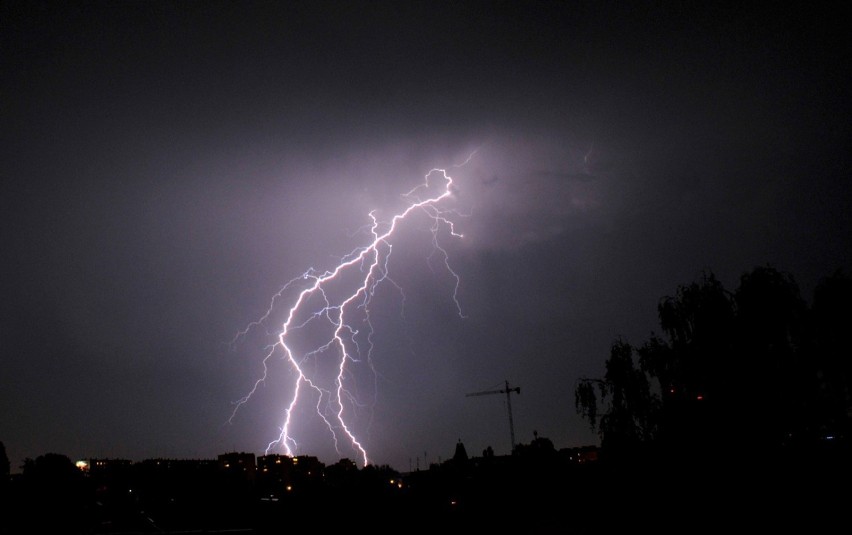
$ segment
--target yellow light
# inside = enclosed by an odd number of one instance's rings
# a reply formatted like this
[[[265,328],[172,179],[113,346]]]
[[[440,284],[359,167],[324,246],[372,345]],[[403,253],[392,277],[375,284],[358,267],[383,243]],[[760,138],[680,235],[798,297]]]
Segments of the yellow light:
[[[286,490],[289,491],[287,492],[292,491],[292,486],[288,485],[286,488]]]

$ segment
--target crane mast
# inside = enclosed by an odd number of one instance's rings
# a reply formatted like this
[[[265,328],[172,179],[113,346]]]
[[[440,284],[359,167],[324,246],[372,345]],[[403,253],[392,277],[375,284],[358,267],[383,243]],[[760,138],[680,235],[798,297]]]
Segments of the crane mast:
[[[510,387],[508,380],[505,380],[505,388],[497,390],[492,390],[477,392],[466,394],[467,397],[496,394],[506,394],[507,405],[511,444],[511,448],[510,452],[514,454],[515,446],[515,440],[511,402],[511,394],[513,393],[520,394],[520,387]]]

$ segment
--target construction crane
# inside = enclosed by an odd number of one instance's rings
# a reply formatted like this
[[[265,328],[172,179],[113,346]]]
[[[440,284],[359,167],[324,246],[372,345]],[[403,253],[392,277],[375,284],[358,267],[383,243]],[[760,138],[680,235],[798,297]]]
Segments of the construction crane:
[[[507,379],[505,382],[505,388],[497,390],[490,390],[466,394],[467,397],[496,394],[506,394],[508,413],[509,424],[511,443],[511,448],[510,453],[514,453],[515,445],[515,439],[511,403],[511,395],[513,392],[519,395],[520,393],[520,387],[511,388]]]

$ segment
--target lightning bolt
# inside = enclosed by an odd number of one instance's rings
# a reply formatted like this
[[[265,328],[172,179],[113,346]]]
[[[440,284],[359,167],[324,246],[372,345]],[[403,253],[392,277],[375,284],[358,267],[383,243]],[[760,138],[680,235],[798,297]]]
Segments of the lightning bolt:
[[[385,222],[378,218],[375,210],[368,213],[370,223],[361,228],[369,235],[369,242],[345,255],[333,269],[321,271],[311,268],[291,280],[274,295],[265,314],[237,334],[232,343],[236,343],[252,329],[264,324],[272,315],[278,301],[298,290],[274,343],[268,347],[262,362],[263,372],[246,395],[236,402],[229,423],[233,420],[240,408],[249,401],[269,376],[269,360],[279,352],[295,373],[291,396],[284,411],[284,422],[277,437],[266,446],[266,453],[277,447],[292,456],[299,446],[292,433],[295,411],[305,396],[302,390],[311,389],[317,394],[316,411],[330,432],[336,451],[340,454],[340,441],[346,441],[365,466],[370,462],[366,449],[353,430],[348,409],[362,406],[347,386],[353,364],[365,361],[374,376],[374,404],[377,376],[372,359],[374,330],[370,310],[370,305],[378,287],[385,283],[392,284],[401,295],[404,307],[405,295],[401,286],[390,276],[389,263],[399,227],[414,219],[412,213],[425,214],[430,222],[429,227],[433,251],[428,259],[430,266],[435,255],[454,281],[453,298],[459,317],[464,318],[458,298],[460,278],[450,265],[448,251],[440,245],[439,237],[443,234],[461,239],[452,218],[461,214],[444,206],[455,191],[453,179],[444,169],[434,168],[425,175],[423,182],[401,196],[405,202],[405,208]],[[299,350],[293,338],[296,332],[303,329],[314,328],[317,324],[325,325],[326,331],[322,342],[307,350]],[[330,353],[335,363],[333,385],[324,388],[316,376],[317,361]],[[363,349],[358,341],[358,333],[352,317],[359,313],[366,328],[366,336],[362,335]],[[474,156],[475,150],[464,162],[453,167],[465,166]]]

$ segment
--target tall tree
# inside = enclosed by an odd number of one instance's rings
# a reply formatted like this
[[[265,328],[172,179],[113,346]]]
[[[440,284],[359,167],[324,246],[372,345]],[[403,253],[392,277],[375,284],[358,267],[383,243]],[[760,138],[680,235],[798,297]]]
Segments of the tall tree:
[[[5,494],[10,482],[10,463],[6,451],[5,446],[1,440],[0,443],[0,500],[5,500]],[[2,525],[1,521],[0,525]]]
[[[852,353],[849,336],[852,331],[852,279],[842,271],[838,271],[820,281],[815,290],[812,309],[812,330],[814,337],[813,353],[816,381],[814,401],[811,407],[813,426],[807,432],[821,436],[852,436]]]
[[[732,369],[732,350],[735,312],[731,295],[711,272],[706,272],[698,281],[678,287],[675,295],[662,298],[658,305],[659,319],[664,338],[654,334],[638,350],[642,369],[658,381],[661,394],[660,439],[676,448],[708,446],[718,434],[719,420],[718,415],[729,402],[727,388],[728,376]]]
[[[804,424],[804,406],[815,377],[807,359],[806,326],[807,305],[800,295],[799,288],[792,276],[770,267],[758,267],[742,276],[739,287],[735,293],[736,310],[737,362],[730,376],[729,390],[735,398],[736,406],[730,407],[729,420],[736,433],[756,445],[773,446],[780,444],[790,433]]]
[[[0,443],[0,478],[2,478],[4,484],[8,480],[10,473],[10,463],[6,451],[5,446],[1,440]]]
[[[601,435],[602,445],[610,454],[621,456],[652,439],[656,430],[655,418],[658,397],[651,392],[647,376],[636,364],[631,345],[620,339],[613,343],[603,380],[582,379],[575,392],[575,401],[578,412],[588,419]],[[599,403],[604,410],[598,421]]]

